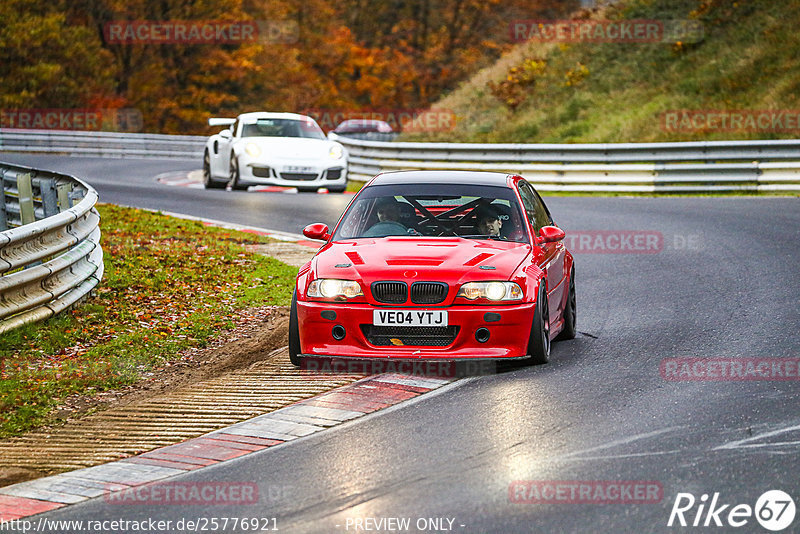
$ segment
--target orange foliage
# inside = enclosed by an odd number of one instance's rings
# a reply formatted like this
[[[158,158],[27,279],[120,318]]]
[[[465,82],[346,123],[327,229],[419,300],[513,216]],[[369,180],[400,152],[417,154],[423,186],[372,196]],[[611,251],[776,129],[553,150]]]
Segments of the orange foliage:
[[[511,21],[545,15],[570,2],[551,0],[410,0],[400,3],[363,0],[211,0],[196,3],[179,0],[9,0],[0,13],[6,21],[7,35],[0,28],[0,80],[15,80],[27,75],[26,82],[0,85],[0,101],[6,106],[132,108],[142,113],[145,131],[168,133],[207,133],[206,119],[211,116],[230,116],[253,110],[293,111],[330,108],[350,110],[424,108],[480,67],[488,64],[508,46]],[[148,21],[152,24],[182,21],[259,21],[259,38],[234,42],[121,43],[108,37],[108,24],[119,21]],[[62,49],[38,51],[38,64],[28,51],[32,39],[15,39],[31,20],[37,20],[42,47],[60,33],[71,37],[58,39]]]

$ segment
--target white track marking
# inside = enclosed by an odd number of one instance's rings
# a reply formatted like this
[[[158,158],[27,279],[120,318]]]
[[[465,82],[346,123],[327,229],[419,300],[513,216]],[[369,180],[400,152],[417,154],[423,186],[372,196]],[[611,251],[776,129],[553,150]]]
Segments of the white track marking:
[[[742,448],[749,448],[780,445],[787,444],[796,444],[800,442],[794,441],[795,442],[772,443],[752,445],[744,445],[746,443],[798,430],[800,430],[800,425],[797,425],[764,433],[758,435],[724,444],[713,449],[714,450],[720,450]]]
[[[561,461],[576,462],[600,460],[626,459],[631,458],[668,455],[673,454],[685,454],[686,450],[669,450],[667,451],[660,451],[637,453],[596,456],[584,456],[576,458],[563,458],[565,457],[556,458],[555,461]]]
[[[582,450],[569,453],[552,458],[555,460],[559,460],[592,452],[611,448],[656,436],[682,428],[682,426],[675,426],[642,434],[635,435],[630,437],[617,440],[601,445]]]

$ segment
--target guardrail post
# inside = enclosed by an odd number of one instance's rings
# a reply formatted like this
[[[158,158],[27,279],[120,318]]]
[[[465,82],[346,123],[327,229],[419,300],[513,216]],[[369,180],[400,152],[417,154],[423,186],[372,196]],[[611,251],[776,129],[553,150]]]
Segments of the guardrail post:
[[[4,191],[1,197],[0,195],[0,232],[8,230],[8,226],[7,221],[5,205],[5,196]]]
[[[44,213],[45,218],[55,215],[59,212],[58,205],[58,200],[56,192],[54,180],[52,178],[38,179]]]
[[[5,170],[0,168],[0,232],[8,230],[8,227],[6,211],[5,186]]]
[[[70,206],[72,206],[75,202],[76,201],[80,201],[84,198],[85,194],[85,192],[81,190],[75,190],[73,191],[72,191],[68,194],[70,202]]]
[[[72,207],[71,203],[70,194],[73,188],[72,183],[63,183],[56,186],[57,192],[58,203],[59,211],[66,211]]]
[[[33,195],[31,177],[30,173],[17,175],[17,182],[18,198],[20,209],[20,216],[21,224],[24,225],[35,222],[35,214],[33,200]]]

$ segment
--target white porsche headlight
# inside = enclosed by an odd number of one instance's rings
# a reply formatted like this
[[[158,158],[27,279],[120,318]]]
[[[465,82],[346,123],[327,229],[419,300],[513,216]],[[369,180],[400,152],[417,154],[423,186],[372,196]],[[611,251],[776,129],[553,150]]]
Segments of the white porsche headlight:
[[[338,144],[332,144],[329,150],[329,157],[333,159],[339,159],[343,156],[344,152],[342,146]]]
[[[513,301],[522,300],[523,296],[522,290],[518,284],[511,282],[491,281],[493,282],[470,282],[463,285],[458,292],[457,297],[463,297],[472,300],[483,298],[494,301]]]
[[[307,292],[309,297],[324,298],[353,298],[359,296],[364,296],[359,282],[349,280],[327,279],[317,279],[312,281]]]
[[[253,157],[258,157],[261,153],[261,149],[257,144],[253,143],[248,143],[245,148],[246,153],[250,156]]]

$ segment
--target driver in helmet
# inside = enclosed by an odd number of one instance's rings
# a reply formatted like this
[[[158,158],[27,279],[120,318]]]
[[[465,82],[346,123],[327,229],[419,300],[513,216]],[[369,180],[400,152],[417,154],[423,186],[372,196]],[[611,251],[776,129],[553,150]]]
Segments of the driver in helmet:
[[[477,229],[480,234],[492,237],[500,237],[503,223],[499,213],[491,206],[487,206],[477,210],[477,221],[478,219]]]
[[[379,220],[364,232],[364,237],[383,237],[393,235],[407,235],[411,232],[404,224],[400,222],[401,216],[400,203],[392,196],[379,198],[376,202],[375,211]]]
[[[376,211],[379,222],[396,222],[400,225],[400,211],[399,202],[393,197],[386,197],[380,199],[377,203]]]

